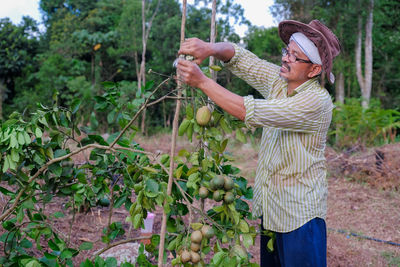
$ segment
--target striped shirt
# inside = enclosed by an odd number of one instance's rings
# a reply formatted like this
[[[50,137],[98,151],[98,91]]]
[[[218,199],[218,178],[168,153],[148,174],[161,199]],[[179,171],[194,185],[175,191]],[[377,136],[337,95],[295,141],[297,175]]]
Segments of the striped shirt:
[[[244,103],[246,111],[245,123],[248,128],[259,127],[263,128],[254,187],[253,208],[253,214],[258,217],[262,215],[265,229],[277,232],[288,232],[296,229],[312,219],[317,217],[325,219],[327,208],[326,160],[324,154],[328,129],[331,121],[333,105],[328,91],[319,85],[317,78],[310,79],[295,89],[291,96],[287,96],[287,82],[279,76],[280,67],[259,58],[252,53],[234,44],[235,50],[235,55],[229,62],[224,64],[234,74],[245,81],[261,93],[264,99],[255,99],[251,96],[244,97]]]

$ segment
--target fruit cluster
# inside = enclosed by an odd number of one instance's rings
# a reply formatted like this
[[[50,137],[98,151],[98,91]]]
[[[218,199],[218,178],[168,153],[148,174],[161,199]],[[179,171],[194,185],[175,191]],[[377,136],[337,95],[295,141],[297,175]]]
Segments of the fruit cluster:
[[[193,231],[191,234],[190,239],[191,239],[190,250],[184,249],[186,250],[181,251],[180,255],[180,259],[182,263],[186,263],[191,262],[192,264],[196,264],[201,261],[200,251],[202,242],[204,239],[208,240],[214,236],[215,235],[214,231],[212,227],[206,224],[201,227],[201,229]]]
[[[230,177],[217,175],[213,178],[211,180],[209,184],[209,187],[212,192],[213,190],[212,198],[217,202],[222,201],[223,199],[224,204],[230,204],[234,202],[235,200],[235,195],[233,191],[232,190],[235,186],[234,182]],[[209,195],[209,191],[206,186],[201,186],[199,189],[199,194],[200,198],[204,199],[208,197]]]

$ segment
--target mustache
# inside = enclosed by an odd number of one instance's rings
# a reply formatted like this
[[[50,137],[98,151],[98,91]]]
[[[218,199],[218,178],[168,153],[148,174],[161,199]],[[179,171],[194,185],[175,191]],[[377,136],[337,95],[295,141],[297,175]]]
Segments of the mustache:
[[[290,67],[285,61],[281,61],[281,65],[286,68],[290,71]]]

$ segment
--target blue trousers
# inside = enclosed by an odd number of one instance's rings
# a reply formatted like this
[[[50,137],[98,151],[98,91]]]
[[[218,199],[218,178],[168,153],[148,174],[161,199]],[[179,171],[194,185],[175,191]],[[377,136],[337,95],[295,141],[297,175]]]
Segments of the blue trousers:
[[[316,267],[325,267],[326,265],[327,246],[326,225],[324,220],[320,218],[314,218],[296,230],[286,233],[276,233],[276,241],[274,245],[274,251],[271,253],[267,250],[268,236],[261,234],[260,243],[260,267],[301,267],[305,266]],[[261,227],[264,231],[263,225],[261,221]]]

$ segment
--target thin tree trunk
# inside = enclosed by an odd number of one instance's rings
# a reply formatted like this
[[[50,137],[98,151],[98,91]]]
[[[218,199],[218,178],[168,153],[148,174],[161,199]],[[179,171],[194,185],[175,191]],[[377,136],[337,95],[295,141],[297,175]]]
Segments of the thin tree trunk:
[[[338,78],[336,82],[336,86],[335,91],[336,95],[335,99],[337,103],[343,104],[344,102],[344,97],[345,91],[344,86],[344,76],[343,72],[340,72],[338,76]],[[341,123],[337,123],[336,126],[336,143],[337,145],[340,139],[340,134],[342,126],[342,124]],[[340,107],[337,108],[340,109]]]
[[[371,94],[372,84],[373,57],[372,46],[372,38],[373,18],[373,14],[374,0],[370,0],[368,10],[368,16],[365,28],[366,33],[365,44],[365,85],[363,95],[363,102],[362,107],[367,108],[369,104]]]
[[[360,13],[358,16],[357,41],[356,44],[356,73],[359,85],[361,90],[362,100],[362,104],[363,108],[367,108],[369,104],[371,94],[372,82],[372,66],[373,62],[372,45],[372,39],[373,17],[373,12],[374,0],[370,0],[368,7],[368,15],[365,27],[365,36],[364,47],[365,57],[364,76],[362,69],[362,31],[362,17]]]
[[[336,95],[336,102],[343,104],[344,102],[344,85],[344,76],[343,72],[340,72],[337,79],[335,91]]]
[[[146,63],[145,53],[146,55],[148,37],[152,26],[152,23],[158,11],[159,5],[160,7],[160,1],[162,0],[158,0],[156,8],[146,27],[146,19],[145,14],[146,16],[145,7],[145,0],[142,0],[142,58],[140,67],[139,78],[138,76],[139,81],[138,86],[139,90],[141,90],[141,85],[145,86],[146,80],[145,61]],[[146,130],[145,124],[146,116],[146,109],[145,109],[142,114],[141,129],[142,134],[145,134]]]
[[[145,38],[146,36],[145,31],[146,33],[145,6],[145,0],[142,0],[142,57],[141,62],[139,75],[140,77],[139,81],[141,81],[140,85],[141,84],[145,85],[145,59],[146,61],[145,55],[146,51],[147,41]],[[145,129],[146,109],[144,109],[142,114],[141,125],[141,132],[144,136],[145,133]],[[140,88],[141,90],[141,85]]]
[[[356,46],[355,50],[356,62],[356,73],[358,82],[360,86],[361,92],[363,92],[365,87],[365,83],[362,71],[362,64],[361,60],[362,60],[361,54],[362,48],[362,17],[360,13],[358,16],[357,36]]]

